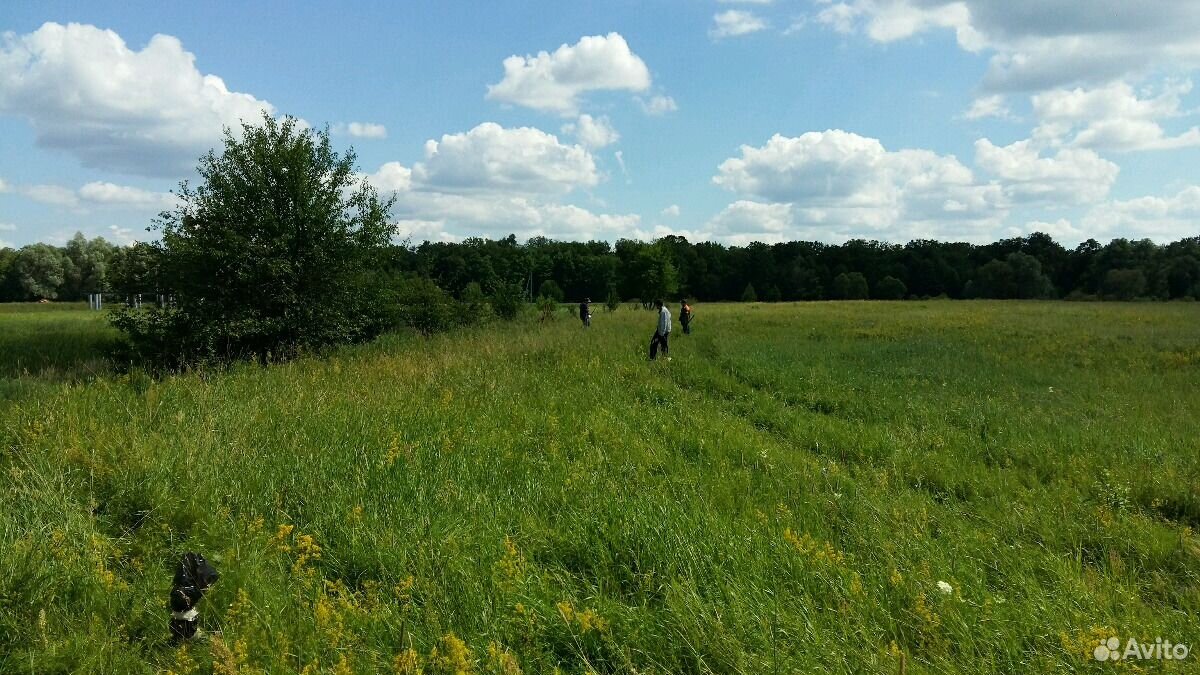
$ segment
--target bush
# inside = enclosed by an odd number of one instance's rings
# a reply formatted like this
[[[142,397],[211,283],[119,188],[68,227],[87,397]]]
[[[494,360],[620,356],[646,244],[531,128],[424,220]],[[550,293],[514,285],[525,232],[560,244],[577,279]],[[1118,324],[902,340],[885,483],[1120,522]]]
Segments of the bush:
[[[1144,273],[1139,269],[1112,269],[1105,274],[1103,285],[1103,292],[1105,299],[1128,301],[1143,296],[1146,290],[1146,279]]]
[[[832,283],[832,297],[836,299],[863,300],[869,298],[867,279],[859,272],[837,274]]]
[[[470,323],[486,323],[496,316],[493,309],[481,287],[477,282],[471,282],[463,289],[461,300],[466,321]]]
[[[520,284],[500,282],[494,287],[489,298],[489,302],[497,317],[506,320],[513,320],[520,314],[521,308],[525,305],[524,294]]]
[[[896,300],[903,299],[907,294],[907,288],[903,282],[891,276],[886,276],[876,284],[874,296],[876,299],[887,300]]]
[[[619,308],[621,300],[615,288],[610,287],[608,291],[606,302],[606,306],[609,311],[614,311]]]
[[[392,201],[381,201],[372,186],[358,175],[352,150],[341,156],[333,151],[327,131],[307,130],[291,117],[279,122],[265,113],[259,124],[245,124],[237,136],[226,128],[222,154],[208,153],[198,165],[202,183],[194,189],[184,182],[177,193],[178,206],[155,221],[163,234],[157,261],[164,289],[175,298],[172,310],[117,313],[112,323],[126,333],[130,354],[174,365],[211,360],[287,358],[301,352],[371,339],[387,328],[391,292],[376,271],[396,227],[388,221]]]
[[[543,295],[538,297],[536,303],[536,307],[539,313],[541,321],[551,320],[555,318],[555,314],[558,308],[558,303],[551,298]]]
[[[553,280],[547,278],[539,287],[538,296],[548,298],[558,303],[563,302],[565,296],[560,286]]]
[[[426,335],[451,329],[469,322],[465,305],[455,300],[427,277],[413,277],[403,281],[397,291],[398,315],[402,324]]]
[[[752,283],[748,283],[743,292],[741,299],[742,302],[757,302],[757,295]]]

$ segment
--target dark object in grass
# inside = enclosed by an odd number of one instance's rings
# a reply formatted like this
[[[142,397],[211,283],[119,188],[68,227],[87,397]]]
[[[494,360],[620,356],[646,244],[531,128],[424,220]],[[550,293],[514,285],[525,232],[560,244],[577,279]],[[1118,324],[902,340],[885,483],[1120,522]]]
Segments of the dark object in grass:
[[[205,559],[201,554],[189,552],[182,556],[175,572],[170,598],[171,619],[169,625],[173,644],[193,638],[197,634],[198,620],[198,612],[195,607],[202,597],[205,591],[219,579],[219,573]]]

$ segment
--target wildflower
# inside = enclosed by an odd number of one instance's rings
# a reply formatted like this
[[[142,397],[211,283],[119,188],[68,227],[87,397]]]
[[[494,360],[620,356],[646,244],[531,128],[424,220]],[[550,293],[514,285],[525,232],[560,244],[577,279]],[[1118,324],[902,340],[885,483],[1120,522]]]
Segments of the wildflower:
[[[474,667],[472,654],[464,642],[452,633],[447,633],[431,651],[429,656],[428,663],[431,673],[439,675],[471,675]]]
[[[515,656],[502,647],[494,641],[488,644],[488,651],[489,669],[501,675],[522,675],[519,663]]]
[[[351,667],[347,656],[343,653],[339,661],[335,666],[333,672],[334,675],[353,675],[353,671]]]
[[[497,577],[498,585],[505,589],[509,588],[524,575],[525,565],[525,559],[510,538],[506,534],[504,541],[505,552],[502,558],[496,562],[494,567]]]
[[[272,540],[279,550],[283,552],[291,552],[291,547],[287,542],[291,534],[294,529],[294,525],[288,524],[279,524],[275,535]]]
[[[953,593],[953,588],[948,582],[938,580],[937,584],[938,590],[943,594],[948,595]]]
[[[896,569],[893,569],[889,578],[890,583],[894,586],[898,586],[902,584],[904,579],[902,574]]]
[[[418,654],[413,648],[409,648],[398,653],[393,660],[393,670],[396,675],[423,675],[423,670],[420,664],[420,659]]]
[[[574,608],[570,602],[565,600],[557,603],[556,606],[560,614],[566,623],[571,624],[574,614]]]

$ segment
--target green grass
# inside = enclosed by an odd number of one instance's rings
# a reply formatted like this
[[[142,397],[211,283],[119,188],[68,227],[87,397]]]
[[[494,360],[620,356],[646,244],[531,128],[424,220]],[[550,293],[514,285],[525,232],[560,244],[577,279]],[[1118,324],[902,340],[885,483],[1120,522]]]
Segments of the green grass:
[[[0,303],[0,401],[16,398],[51,384],[87,381],[110,371],[105,357],[117,335],[106,323],[101,312],[88,311],[84,303],[12,303]]]
[[[53,377],[0,403],[0,467],[10,488],[0,491],[0,672],[373,672],[392,669],[396,655],[412,648],[426,673],[455,672],[447,655],[469,659],[475,672],[658,673],[898,673],[937,673],[1112,672],[1135,664],[1096,663],[1089,656],[1101,637],[1163,638],[1200,648],[1200,484],[1199,307],[1194,305],[943,302],[698,306],[694,335],[672,335],[672,362],[646,363],[644,352],[656,317],[640,310],[597,311],[589,332],[570,320],[492,326],[426,339],[397,335],[320,360],[149,380],[143,376]],[[167,645],[165,601],[174,559],[188,549],[206,553],[224,576],[200,606],[207,639],[180,650]],[[3,330],[16,321],[37,324],[34,335],[90,333],[97,343],[107,339],[95,313],[0,314],[1,355],[46,353]],[[83,351],[56,347],[69,366],[1,366],[0,374],[77,372]],[[1185,662],[1141,664],[1195,673],[1195,654]]]

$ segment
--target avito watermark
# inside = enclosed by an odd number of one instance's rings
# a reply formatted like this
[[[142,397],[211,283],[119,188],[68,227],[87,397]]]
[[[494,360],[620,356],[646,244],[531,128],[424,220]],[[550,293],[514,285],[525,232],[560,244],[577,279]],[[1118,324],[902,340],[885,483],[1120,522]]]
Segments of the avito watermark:
[[[1140,642],[1135,638],[1130,637],[1125,641],[1123,650],[1121,641],[1116,635],[1100,641],[1092,654],[1097,661],[1139,660],[1182,660],[1187,659],[1190,653],[1190,648],[1187,644],[1170,642],[1161,638],[1155,638],[1154,642]]]

